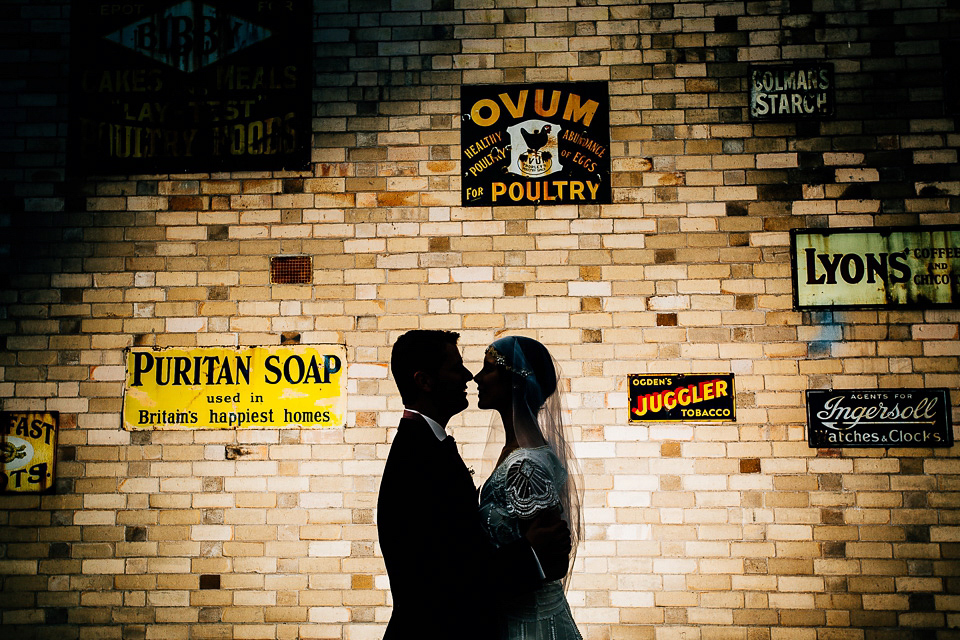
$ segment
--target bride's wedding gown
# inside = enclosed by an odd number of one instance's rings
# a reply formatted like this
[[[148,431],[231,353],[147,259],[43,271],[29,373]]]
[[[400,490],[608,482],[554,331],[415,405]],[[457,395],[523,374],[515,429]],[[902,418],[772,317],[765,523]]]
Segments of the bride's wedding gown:
[[[522,538],[520,523],[535,516],[541,510],[560,508],[559,488],[563,488],[567,476],[561,463],[547,445],[536,448],[519,448],[508,454],[483,485],[480,494],[480,512],[487,533],[497,548]],[[505,603],[501,640],[581,640],[581,636],[575,624],[560,580],[542,584],[538,590]]]

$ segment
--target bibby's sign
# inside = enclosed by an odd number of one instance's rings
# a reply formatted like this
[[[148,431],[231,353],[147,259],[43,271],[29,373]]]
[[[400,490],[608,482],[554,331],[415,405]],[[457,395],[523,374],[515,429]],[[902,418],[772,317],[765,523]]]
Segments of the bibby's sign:
[[[310,59],[310,3],[300,0],[144,0],[137,2],[95,1],[74,3],[70,146],[71,167],[79,173],[171,173],[246,170],[301,169],[309,166],[312,77]]]
[[[791,240],[795,309],[837,308],[895,308],[960,307],[960,226],[931,226],[912,228],[880,228],[837,230],[804,229],[792,231]]]
[[[874,389],[870,390],[810,390],[806,391],[808,427],[808,444],[814,448],[892,447],[951,447],[954,441],[950,418],[951,409],[949,391],[945,389]]]

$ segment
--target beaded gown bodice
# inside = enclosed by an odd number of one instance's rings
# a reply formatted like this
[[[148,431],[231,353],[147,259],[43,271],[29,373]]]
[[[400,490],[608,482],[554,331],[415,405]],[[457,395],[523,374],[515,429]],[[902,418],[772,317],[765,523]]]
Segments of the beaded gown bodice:
[[[532,518],[542,510],[561,508],[560,492],[566,483],[567,475],[561,462],[547,445],[536,448],[522,448],[514,450],[500,463],[483,486],[480,493],[480,511],[485,530],[493,543],[497,548],[522,538],[521,521]],[[506,603],[500,640],[579,640],[581,636],[575,625],[560,580],[545,583],[536,591]]]
[[[539,511],[560,507],[560,491],[566,480],[566,473],[561,463],[547,445],[536,448],[519,448],[511,452],[495,470],[484,484],[480,494],[480,509],[485,528],[492,541],[498,547],[518,540],[521,536],[520,521],[534,517]]]

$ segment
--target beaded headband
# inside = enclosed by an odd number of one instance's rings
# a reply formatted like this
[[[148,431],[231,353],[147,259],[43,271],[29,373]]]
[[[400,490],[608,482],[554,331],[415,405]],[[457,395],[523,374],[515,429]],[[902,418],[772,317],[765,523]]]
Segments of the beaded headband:
[[[493,345],[490,345],[487,349],[485,353],[493,359],[497,364],[503,366],[506,370],[514,373],[524,378],[529,377],[534,375],[532,371],[520,368],[516,368],[509,364],[506,359],[501,353],[497,351]]]

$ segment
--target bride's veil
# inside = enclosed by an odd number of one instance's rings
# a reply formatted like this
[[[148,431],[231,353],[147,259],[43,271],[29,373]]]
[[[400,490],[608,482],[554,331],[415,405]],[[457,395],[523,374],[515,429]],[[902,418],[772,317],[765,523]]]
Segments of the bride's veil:
[[[495,341],[487,350],[497,363],[503,366],[512,374],[514,423],[518,444],[522,447],[539,447],[545,441],[560,462],[566,474],[566,485],[558,488],[564,518],[570,527],[572,548],[569,567],[564,579],[564,589],[568,585],[579,542],[583,539],[583,527],[581,515],[581,476],[579,467],[573,453],[568,429],[563,422],[563,381],[559,365],[546,348],[535,340],[521,336],[509,336]],[[504,431],[499,415],[494,410],[481,468],[481,477],[485,479],[493,472],[504,444]]]

